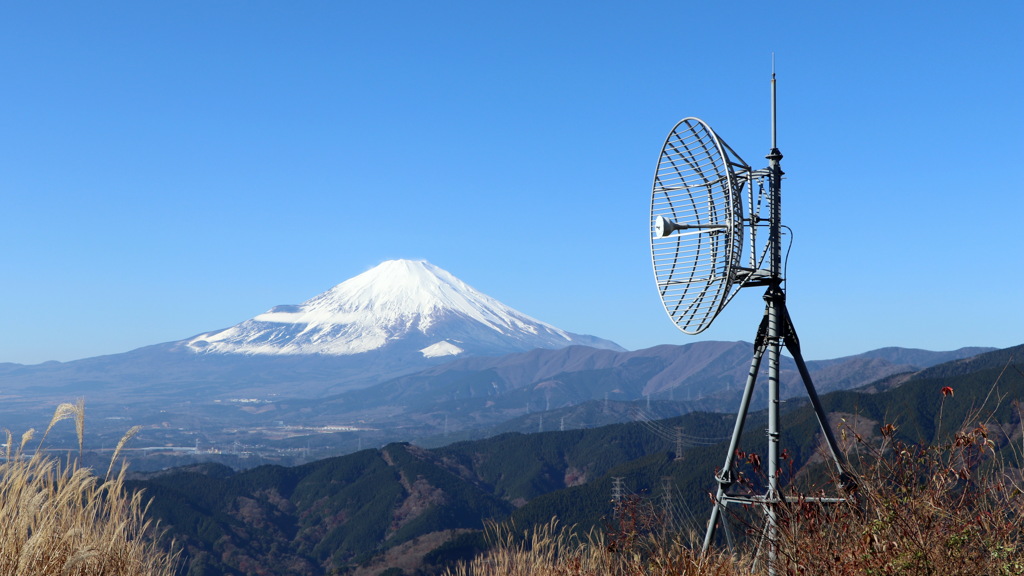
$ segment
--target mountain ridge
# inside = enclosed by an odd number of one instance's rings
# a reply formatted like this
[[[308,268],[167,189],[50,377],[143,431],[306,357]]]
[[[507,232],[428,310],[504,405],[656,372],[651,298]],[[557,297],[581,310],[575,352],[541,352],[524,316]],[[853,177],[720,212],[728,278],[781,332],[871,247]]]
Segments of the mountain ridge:
[[[194,354],[173,343],[154,345],[126,353],[63,363],[54,362],[36,366],[0,365],[0,386],[5,398],[0,417],[9,429],[27,428],[48,417],[57,404],[79,397],[86,398],[92,414],[102,419],[91,428],[99,434],[115,434],[122,419],[150,427],[171,428],[160,436],[164,445],[194,445],[197,435],[209,447],[233,446],[241,429],[246,442],[282,437],[284,423],[295,428],[283,438],[303,433],[317,435],[316,427],[354,427],[364,431],[331,439],[337,454],[355,450],[362,440],[385,441],[439,438],[453,433],[469,439],[510,421],[532,414],[549,413],[549,428],[565,418],[574,427],[617,421],[613,415],[571,409],[586,402],[655,402],[664,416],[696,410],[732,411],[739,402],[752,353],[752,343],[705,341],[624,352],[572,346],[557,350],[537,349],[505,356],[450,358],[395,357],[379,350],[355,356]],[[871,351],[846,358],[808,362],[818,393],[857,388],[877,380],[877,386],[891,387],[902,382],[901,374],[914,372],[941,358],[960,357],[973,349],[948,352]],[[780,384],[783,398],[803,397],[803,384],[790,358],[783,356]],[[920,365],[894,364],[876,355],[905,359],[908,354],[919,356]],[[268,455],[286,453],[293,440],[267,446]],[[752,405],[759,408],[766,400],[766,386],[757,386]],[[315,443],[326,447],[327,436]]]
[[[476,357],[459,359],[370,386],[291,405],[278,415],[287,420],[302,412],[307,419],[341,418],[356,421],[371,421],[385,410],[390,421],[418,422],[420,434],[440,435],[442,425],[446,435],[456,433],[472,439],[487,430],[500,429],[505,421],[523,420],[534,413],[533,422],[548,414],[557,421],[568,414],[582,414],[572,408],[596,401],[627,403],[642,400],[658,403],[664,413],[679,414],[694,410],[727,412],[737,407],[749,367],[753,345],[746,342],[722,342],[706,341],[680,345],[663,345],[636,351],[618,352],[573,346],[557,350],[537,350],[498,357]],[[944,359],[958,359],[978,349],[966,348],[948,352],[910,351],[902,357],[911,357],[921,365],[893,364],[881,356],[901,356],[897,351],[869,352],[848,357],[807,363],[818,393],[856,388],[896,375],[916,372]],[[783,355],[779,380],[783,399],[806,397],[804,386],[793,360]],[[753,398],[755,410],[767,403],[767,368],[763,366]],[[572,426],[595,425],[571,416]],[[599,415],[598,423],[610,423],[604,415]]]

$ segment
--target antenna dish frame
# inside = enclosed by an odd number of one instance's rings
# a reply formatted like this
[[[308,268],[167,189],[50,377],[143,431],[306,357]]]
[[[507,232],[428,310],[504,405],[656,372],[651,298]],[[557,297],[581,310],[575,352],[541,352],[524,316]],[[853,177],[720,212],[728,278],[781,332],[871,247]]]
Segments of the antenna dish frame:
[[[736,293],[744,280],[741,264],[745,226],[744,222],[742,192],[752,170],[703,120],[689,116],[677,123],[667,137],[661,151],[653,182],[651,200],[651,253],[655,279],[666,313],[682,332],[694,335],[704,331]]]

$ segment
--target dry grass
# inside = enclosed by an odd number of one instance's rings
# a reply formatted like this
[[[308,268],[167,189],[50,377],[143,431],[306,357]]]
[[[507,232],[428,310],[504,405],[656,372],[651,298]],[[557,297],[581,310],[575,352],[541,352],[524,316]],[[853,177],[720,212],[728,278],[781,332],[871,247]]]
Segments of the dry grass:
[[[490,536],[496,544],[489,552],[447,572],[447,576],[700,576],[731,576],[739,572],[740,564],[728,556],[717,554],[702,557],[689,543],[677,538],[662,538],[647,531],[641,526],[635,526],[636,532],[629,528],[632,519],[619,524],[627,530],[613,532],[607,536],[602,532],[595,530],[583,537],[553,519],[548,524],[537,526],[520,534],[505,526],[491,526]]]
[[[8,431],[4,463],[0,465],[0,576],[106,576],[161,576],[174,574],[176,558],[159,547],[147,534],[153,527],[145,517],[146,509],[141,493],[127,494],[124,488],[125,467],[113,475],[114,462],[118,459],[120,448],[137,430],[131,430],[119,444],[104,478],[97,477],[91,469],[80,466],[77,459],[62,460],[48,456],[40,449],[50,429],[61,420],[73,417],[81,449],[84,430],[84,406],[81,401],[76,404],[62,404],[57,410],[38,445],[30,456],[25,447],[33,440],[34,430],[26,431],[16,449],[14,439]]]

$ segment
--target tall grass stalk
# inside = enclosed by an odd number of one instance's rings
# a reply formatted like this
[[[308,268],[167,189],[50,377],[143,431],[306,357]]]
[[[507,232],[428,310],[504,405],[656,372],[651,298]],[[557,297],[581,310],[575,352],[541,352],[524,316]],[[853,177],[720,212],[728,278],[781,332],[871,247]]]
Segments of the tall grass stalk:
[[[106,576],[169,576],[175,573],[176,556],[167,552],[147,535],[156,529],[146,517],[147,506],[139,492],[130,494],[124,488],[125,466],[116,474],[112,474],[113,464],[103,480],[94,475],[92,470],[80,464],[84,433],[84,403],[63,404],[57,409],[36,450],[30,455],[24,449],[35,433],[31,430],[25,433],[16,449],[12,433],[6,432],[5,460],[0,466],[0,576]],[[65,461],[47,455],[40,449],[46,436],[56,423],[74,417],[79,444],[79,458],[68,457]],[[112,463],[118,459],[120,448],[134,430],[119,445],[112,458]]]

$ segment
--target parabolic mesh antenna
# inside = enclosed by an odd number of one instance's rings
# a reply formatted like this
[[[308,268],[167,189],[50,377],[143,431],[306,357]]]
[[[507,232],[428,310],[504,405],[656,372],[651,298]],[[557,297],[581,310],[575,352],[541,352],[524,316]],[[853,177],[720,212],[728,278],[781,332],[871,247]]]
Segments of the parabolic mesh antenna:
[[[697,334],[705,330],[738,290],[738,275],[744,235],[742,193],[751,169],[701,119],[687,118],[678,123],[669,134],[660,155],[654,179],[651,203],[651,248],[655,278],[665,309],[672,320],[684,333]]]
[[[773,576],[778,568],[777,543],[779,522],[788,498],[780,490],[780,347],[787,347],[798,369],[822,431],[822,438],[838,470],[842,490],[852,494],[853,480],[813,386],[786,303],[784,274],[781,255],[781,209],[782,155],[776,146],[775,81],[773,72],[771,84],[771,145],[766,168],[753,170],[702,120],[687,117],[676,125],[665,140],[654,177],[649,228],[655,280],[664,307],[677,327],[690,335],[703,332],[742,287],[765,286],[765,309],[755,336],[752,359],[730,443],[722,466],[715,471],[717,487],[703,547],[705,551],[716,542],[716,533],[723,533],[730,548],[733,542],[729,524],[737,519],[736,509],[759,508],[766,519],[755,558]],[[736,457],[762,360],[768,355],[767,468],[763,487],[739,482]],[[800,501],[824,503],[844,501],[847,495],[802,497]]]

